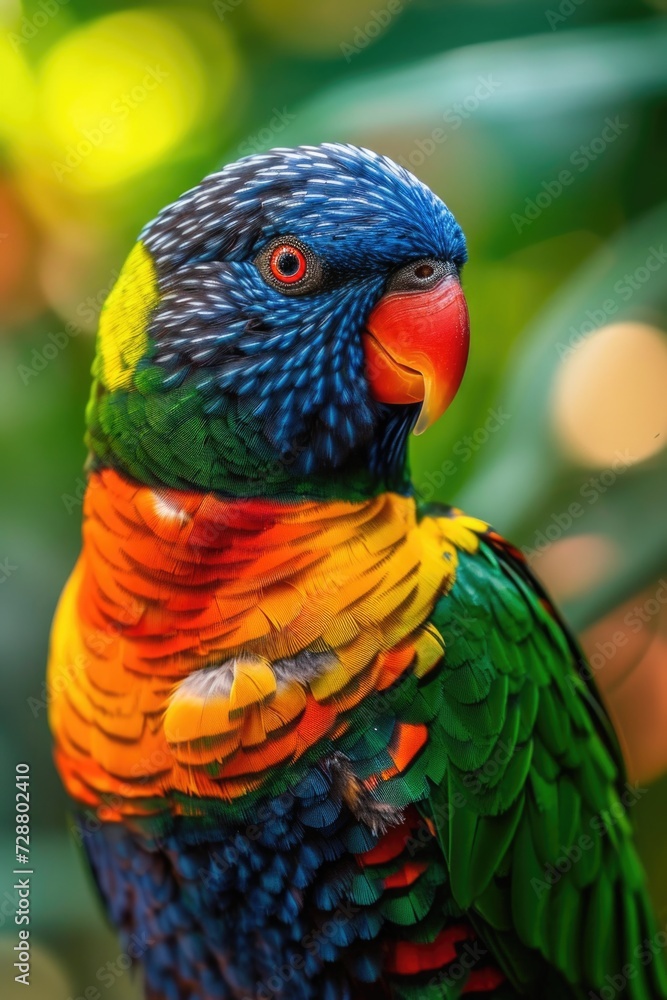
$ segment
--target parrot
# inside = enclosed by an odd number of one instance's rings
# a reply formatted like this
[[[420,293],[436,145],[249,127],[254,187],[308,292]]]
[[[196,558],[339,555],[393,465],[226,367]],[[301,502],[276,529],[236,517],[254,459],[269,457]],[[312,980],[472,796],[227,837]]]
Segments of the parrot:
[[[667,994],[661,951],[667,939],[653,915],[628,813],[639,794],[625,776],[620,748],[578,644],[518,549],[477,516],[422,500],[410,477],[407,444],[445,414],[461,384],[469,353],[469,316],[460,273],[468,255],[463,230],[439,196],[391,158],[355,145],[332,142],[253,153],[208,176],[159,213],[141,232],[101,310],[86,418],[87,457],[81,553],[61,596],[52,629],[48,669],[49,716],[55,764],[71,805],[71,825],[101,901],[149,1000],[453,1000],[458,997],[557,1000],[662,1000]]]

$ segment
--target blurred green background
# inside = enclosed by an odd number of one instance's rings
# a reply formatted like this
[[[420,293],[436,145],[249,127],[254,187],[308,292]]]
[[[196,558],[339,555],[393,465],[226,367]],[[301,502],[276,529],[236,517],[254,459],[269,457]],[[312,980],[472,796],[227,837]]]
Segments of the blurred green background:
[[[652,786],[632,810],[661,925],[667,921],[667,783],[659,777],[667,771],[667,237],[667,25],[665,0],[464,0],[336,0],[237,0],[143,5],[77,0],[0,1],[0,658],[2,673],[0,761],[5,778],[0,808],[0,993],[22,995],[13,982],[13,777],[17,760],[31,763],[33,839],[32,998],[138,997],[137,981],[117,963],[120,947],[105,925],[66,828],[67,806],[51,762],[43,680],[50,619],[79,546],[83,459],[82,429],[97,313],[140,227],[165,204],[225,162],[270,146],[339,139],[370,146],[406,164],[444,198],[467,232],[470,256],[465,275],[474,338],[464,389],[443,421],[413,443],[413,475],[422,497],[454,501],[489,520],[523,547],[582,637],[624,743],[631,775]]]

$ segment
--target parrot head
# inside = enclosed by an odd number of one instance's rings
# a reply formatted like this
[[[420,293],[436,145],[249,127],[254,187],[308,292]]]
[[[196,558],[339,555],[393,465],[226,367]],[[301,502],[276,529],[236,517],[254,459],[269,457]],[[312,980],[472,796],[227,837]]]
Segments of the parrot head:
[[[458,389],[468,356],[468,315],[458,275],[466,257],[464,234],[445,204],[413,175],[384,156],[350,145],[328,144],[275,150],[245,158],[206,178],[146,225],[102,311],[88,417],[88,437],[93,465],[114,465],[143,483],[219,491],[228,495],[364,495],[384,489],[406,490],[406,443],[411,430],[420,433],[443,413]]]

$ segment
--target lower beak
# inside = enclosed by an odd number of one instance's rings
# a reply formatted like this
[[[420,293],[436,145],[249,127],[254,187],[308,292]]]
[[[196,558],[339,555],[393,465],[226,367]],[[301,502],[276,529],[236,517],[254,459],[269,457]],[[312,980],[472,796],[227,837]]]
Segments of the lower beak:
[[[363,337],[367,374],[373,396],[380,402],[398,404],[421,402],[422,407],[413,433],[420,434],[439,418],[451,403],[461,383],[467,362],[469,343],[469,317],[465,298],[458,279],[447,275],[435,286],[427,290],[389,292],[379,301],[370,314]]]

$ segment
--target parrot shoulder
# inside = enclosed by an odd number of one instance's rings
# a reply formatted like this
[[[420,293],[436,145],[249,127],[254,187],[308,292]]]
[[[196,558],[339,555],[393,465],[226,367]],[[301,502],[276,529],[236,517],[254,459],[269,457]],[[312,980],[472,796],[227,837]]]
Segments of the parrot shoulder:
[[[491,529],[451,507],[424,513],[440,523],[450,521],[449,535],[457,546],[456,574],[450,588],[437,602],[431,620],[445,643],[442,706],[431,732],[444,757],[443,777],[422,807],[434,825],[446,861],[453,900],[465,912],[511,981],[525,990],[551,970],[555,998],[568,983],[598,989],[628,964],[637,972],[627,984],[627,996],[637,1000],[667,996],[667,982],[660,958],[644,965],[636,961],[643,941],[653,939],[655,930],[627,814],[642,792],[625,781],[620,751],[607,716],[598,701],[583,654],[520,553]]]

